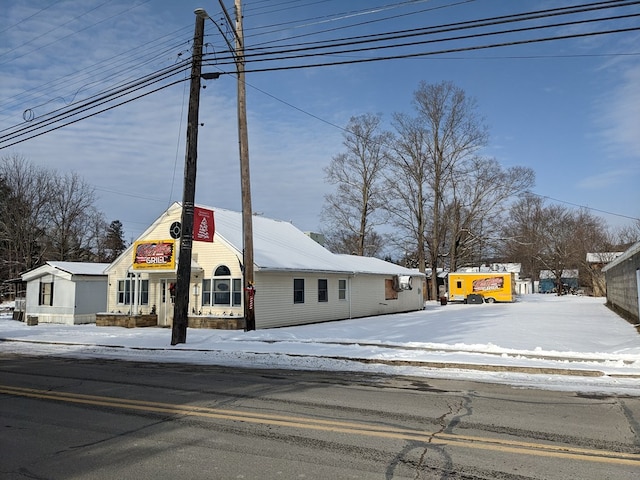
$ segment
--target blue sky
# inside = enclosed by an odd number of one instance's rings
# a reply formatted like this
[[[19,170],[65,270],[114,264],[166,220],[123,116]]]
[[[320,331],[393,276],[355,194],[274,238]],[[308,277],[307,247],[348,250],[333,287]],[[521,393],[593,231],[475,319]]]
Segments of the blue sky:
[[[389,124],[393,112],[413,113],[411,101],[419,82],[451,81],[475,98],[492,136],[483,154],[495,158],[505,166],[521,165],[533,168],[537,176],[534,193],[588,208],[617,227],[640,217],[640,30],[627,32],[372,62],[251,73],[252,68],[292,66],[294,61],[247,64],[247,94],[253,210],[269,217],[291,221],[303,231],[318,231],[324,195],[332,190],[324,181],[323,169],[342,148],[342,130],[351,116],[376,112]],[[224,31],[219,1],[113,0],[14,0],[0,4],[0,137],[26,126],[22,113],[27,110],[38,119],[53,111],[188,59],[197,7],[203,7]],[[64,172],[75,171],[97,189],[98,205],[109,221],[118,219],[124,223],[128,241],[142,232],[171,202],[182,198],[188,82],[181,83],[73,124],[0,150],[0,155],[20,154],[34,163]],[[272,47],[402,30],[594,2],[546,1],[509,2],[496,0],[440,0],[403,2],[399,0],[269,0],[245,0],[243,4],[246,47]],[[201,91],[196,202],[239,211],[241,198],[238,154],[235,76],[223,75]],[[379,51],[364,51],[327,55],[297,62],[346,62],[378,56],[432,51],[640,26],[638,16],[591,24],[582,24]],[[233,73],[233,66],[224,63],[225,40],[212,21],[206,21],[205,28],[209,64],[203,70]],[[637,6],[455,33],[466,34],[639,12]],[[233,1],[224,1],[233,18]]]

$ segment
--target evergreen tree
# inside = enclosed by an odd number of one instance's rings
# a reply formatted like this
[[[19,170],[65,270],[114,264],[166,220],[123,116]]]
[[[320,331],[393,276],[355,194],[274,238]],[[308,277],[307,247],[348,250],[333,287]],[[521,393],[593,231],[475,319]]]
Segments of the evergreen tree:
[[[113,220],[108,227],[105,241],[106,259],[107,262],[113,262],[127,247],[124,237],[124,232],[122,223],[118,220]]]

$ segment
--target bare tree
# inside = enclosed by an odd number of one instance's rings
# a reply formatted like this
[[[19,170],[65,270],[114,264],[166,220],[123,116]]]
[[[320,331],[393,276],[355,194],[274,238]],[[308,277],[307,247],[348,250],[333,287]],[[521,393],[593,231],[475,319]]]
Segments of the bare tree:
[[[426,267],[425,259],[421,258],[425,242],[428,249],[430,265],[434,274],[441,265],[446,243],[447,227],[443,211],[453,198],[453,182],[456,177],[468,171],[464,163],[475,157],[475,153],[487,143],[488,135],[486,126],[478,114],[475,101],[467,96],[464,91],[450,82],[443,82],[430,85],[422,81],[414,94],[414,105],[418,115],[414,118],[396,114],[394,123],[398,136],[393,163],[394,170],[390,178],[390,186],[398,187],[393,193],[399,197],[393,204],[392,211],[404,226],[405,233],[411,233],[418,247],[419,267],[423,272]],[[432,298],[437,298],[437,283],[432,281]],[[413,218],[409,224],[409,213]]]
[[[616,232],[614,233],[615,237],[615,243],[621,246],[628,247],[637,242],[640,241],[640,220],[636,220],[636,221],[629,225],[622,227],[618,228]],[[627,248],[623,248],[624,251]]]
[[[15,154],[2,158],[0,162],[0,176],[3,180],[5,190],[8,195],[0,205],[0,240],[2,244],[2,256],[5,267],[5,278],[15,278],[21,273],[38,265],[43,261],[45,253],[44,246],[46,235],[49,225],[49,196],[51,189],[50,173],[43,169],[36,168],[20,155]]]
[[[602,266],[615,258],[614,253],[617,249],[614,235],[610,231],[609,227],[604,219],[594,215],[584,208],[573,212],[572,219],[574,233],[573,237],[576,250],[577,264],[579,272],[580,285],[586,287],[592,294],[600,296],[605,295],[606,291],[605,279],[601,271]],[[590,256],[595,256],[597,260],[590,260]]]
[[[328,248],[336,252],[371,256],[379,254],[383,246],[381,235],[375,232],[375,227],[383,221],[381,206],[383,201],[382,188],[383,173],[388,161],[387,147],[391,138],[389,133],[380,131],[381,118],[373,113],[350,118],[343,141],[345,152],[336,155],[325,169],[326,180],[336,186],[336,192],[325,196],[325,205],[321,214],[326,227],[324,232]]]
[[[76,173],[53,177],[51,200],[50,205],[51,225],[49,237],[50,259],[76,261],[82,259],[84,251],[91,242],[92,235],[91,224],[92,216],[96,216],[97,212],[93,206],[95,199],[94,189],[90,186]]]
[[[0,280],[16,278],[22,273],[38,266],[48,260],[69,260],[98,261],[100,237],[107,237],[107,226],[102,214],[94,207],[95,197],[93,189],[76,174],[60,175],[48,169],[35,166],[19,155],[10,155],[0,160],[0,248]]]
[[[603,279],[598,270],[606,261],[606,256],[615,250],[613,238],[605,221],[601,218],[593,215],[585,209],[576,210],[557,204],[545,205],[543,197],[528,195],[513,205],[503,231],[506,238],[503,251],[504,255],[521,262],[525,268],[523,273],[534,279],[539,279],[540,270],[550,270],[555,281],[557,293],[561,294],[563,290],[561,282],[565,269],[578,269],[580,284],[597,293],[604,291]],[[587,256],[591,253],[602,257],[600,262],[590,262]]]
[[[394,143],[394,149],[387,178],[385,191],[387,196],[386,207],[389,211],[391,224],[395,227],[395,240],[400,248],[404,253],[406,265],[407,261],[422,272],[426,272],[426,231],[429,220],[430,206],[432,199],[432,193],[429,187],[429,161],[426,145],[425,133],[421,123],[417,119],[397,113],[394,117],[394,125],[398,133]]]
[[[517,167],[504,168],[494,159],[475,157],[464,163],[466,170],[454,176],[451,183],[451,200],[447,207],[444,217],[447,230],[448,257],[449,269],[454,272],[461,264],[478,264],[497,249],[502,241],[500,234],[504,206],[507,200],[530,189],[535,184],[535,173],[531,168],[515,166]]]
[[[503,242],[502,257],[522,264],[521,276],[539,280],[539,271],[544,268],[542,264],[541,253],[545,243],[546,216],[544,201],[541,197],[533,195],[524,195],[512,205],[506,218],[502,231]]]

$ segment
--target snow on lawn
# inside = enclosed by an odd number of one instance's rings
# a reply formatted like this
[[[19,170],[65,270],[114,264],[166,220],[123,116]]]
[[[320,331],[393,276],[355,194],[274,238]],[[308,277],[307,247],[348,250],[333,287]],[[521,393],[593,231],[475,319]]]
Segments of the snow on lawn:
[[[0,353],[112,358],[157,362],[180,362],[245,367],[310,369],[373,372],[386,374],[468,379],[544,388],[609,392],[640,395],[640,335],[636,328],[609,310],[604,304],[604,299],[574,296],[528,295],[513,304],[488,304],[476,305],[427,303],[424,311],[249,332],[216,330],[188,329],[186,345],[170,346],[171,330],[164,328],[145,328],[97,327],[93,325],[70,326],[45,324],[30,327],[5,316],[0,320]]]

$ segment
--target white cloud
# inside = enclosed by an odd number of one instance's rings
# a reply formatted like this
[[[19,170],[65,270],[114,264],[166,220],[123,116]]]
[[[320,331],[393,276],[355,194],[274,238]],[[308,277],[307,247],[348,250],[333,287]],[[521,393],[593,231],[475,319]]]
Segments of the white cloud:
[[[608,189],[625,180],[631,175],[637,175],[640,169],[635,165],[631,165],[626,169],[609,170],[581,179],[577,185],[581,188],[598,190],[601,189]]]
[[[640,64],[637,63],[621,71],[620,79],[609,92],[603,95],[598,104],[598,117],[597,122],[601,128],[601,140],[606,147],[609,154],[613,157],[622,157],[627,159],[640,158]]]

